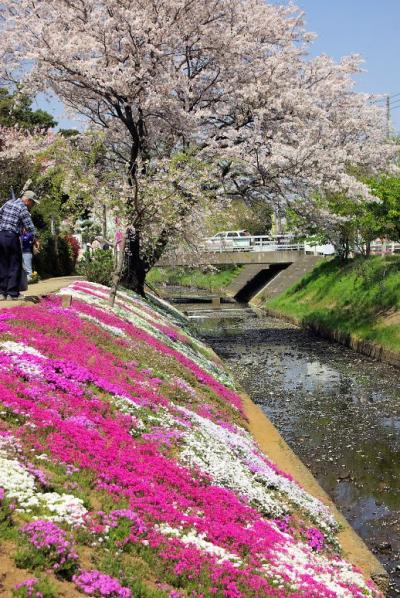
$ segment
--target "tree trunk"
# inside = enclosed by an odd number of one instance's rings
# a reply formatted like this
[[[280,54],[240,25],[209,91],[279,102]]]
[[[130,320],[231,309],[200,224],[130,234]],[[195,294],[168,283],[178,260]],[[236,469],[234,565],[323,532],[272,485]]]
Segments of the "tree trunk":
[[[103,208],[102,221],[102,231],[103,239],[106,240],[107,240],[108,236],[107,225],[107,208],[104,204]]]
[[[114,306],[119,283],[121,278],[124,266],[126,250],[126,242],[128,233],[126,230],[121,244],[120,253],[116,254],[115,267],[112,277],[112,283],[110,291],[109,300],[109,304],[112,308]]]
[[[124,267],[121,279],[121,284],[125,287],[137,293],[143,297],[145,296],[144,288],[146,275],[149,270],[149,266],[145,258],[141,257],[140,250],[140,234],[138,230],[128,233],[127,244],[127,248],[125,258],[125,267]]]

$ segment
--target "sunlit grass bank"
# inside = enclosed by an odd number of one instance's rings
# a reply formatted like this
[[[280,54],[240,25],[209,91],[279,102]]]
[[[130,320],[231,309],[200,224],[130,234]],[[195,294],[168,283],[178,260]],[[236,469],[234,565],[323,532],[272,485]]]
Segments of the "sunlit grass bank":
[[[153,285],[167,284],[200,289],[216,292],[225,288],[238,276],[242,268],[241,266],[220,266],[205,272],[198,268],[184,268],[180,267],[172,268],[155,268],[151,270],[147,278],[148,282]]]
[[[358,339],[376,343],[391,351],[400,351],[400,256],[357,258],[343,266],[336,260],[325,262],[319,265],[298,283],[281,296],[267,303],[267,307],[289,316],[293,316],[305,324],[310,323],[351,334]]]

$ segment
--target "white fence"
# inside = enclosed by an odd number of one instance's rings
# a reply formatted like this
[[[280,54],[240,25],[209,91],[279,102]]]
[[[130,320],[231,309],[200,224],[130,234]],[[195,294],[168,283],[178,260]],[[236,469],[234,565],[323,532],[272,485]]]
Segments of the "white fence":
[[[241,236],[232,238],[220,238],[212,237],[204,239],[199,246],[199,250],[205,253],[240,252],[266,252],[289,251],[303,252],[308,255],[333,256],[336,252],[333,244],[315,245],[310,245],[304,242],[298,242],[288,237],[250,236]],[[375,241],[371,243],[371,255],[384,255],[400,253],[400,243],[385,241]]]
[[[219,238],[213,237],[204,239],[200,245],[199,250],[205,253],[240,252],[266,252],[293,251],[307,253],[315,255],[333,255],[335,251],[332,245],[309,246],[302,242],[295,241],[289,237],[253,236],[242,236],[230,238]]]
[[[202,252],[213,253],[238,251],[242,252],[271,251],[304,251],[304,243],[299,243],[289,239],[273,238],[266,236],[243,236],[232,238],[217,238],[213,237],[204,239],[199,248]]]

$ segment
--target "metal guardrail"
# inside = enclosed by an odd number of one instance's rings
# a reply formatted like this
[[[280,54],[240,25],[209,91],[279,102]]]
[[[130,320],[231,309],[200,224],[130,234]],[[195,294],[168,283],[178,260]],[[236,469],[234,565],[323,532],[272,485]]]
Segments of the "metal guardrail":
[[[289,251],[304,251],[304,244],[286,240],[271,239],[271,237],[263,236],[248,236],[229,239],[216,239],[212,237],[205,239],[203,243],[199,246],[199,250],[205,253],[238,252],[255,252],[260,251],[264,252]]]
[[[336,254],[333,245],[328,244],[315,246],[311,246],[303,242],[296,242],[290,239],[280,237],[275,238],[268,236],[248,236],[244,237],[215,239],[215,237],[206,238],[198,245],[197,250],[204,253],[247,252],[278,252],[283,251],[294,252],[301,252],[309,254],[325,256],[330,256]],[[400,243],[392,242],[382,242],[376,241],[371,244],[371,255],[384,255],[400,253]]]
[[[303,242],[295,242],[290,240],[273,238],[266,236],[250,236],[230,239],[216,239],[213,237],[207,239],[200,245],[199,249],[205,253],[215,253],[241,251],[257,252],[296,251],[301,251],[318,255],[333,255],[335,251],[334,247],[329,244],[317,246],[310,246]],[[396,242],[382,242],[376,241],[371,243],[371,255],[387,255],[400,253],[400,243]]]

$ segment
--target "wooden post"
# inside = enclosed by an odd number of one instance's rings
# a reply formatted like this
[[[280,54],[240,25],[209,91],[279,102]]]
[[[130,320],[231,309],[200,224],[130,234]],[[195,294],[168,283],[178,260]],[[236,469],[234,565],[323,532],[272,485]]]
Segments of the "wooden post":
[[[219,309],[221,306],[221,298],[219,297],[216,297],[212,298],[212,308],[215,309]]]
[[[70,295],[63,295],[62,298],[62,306],[63,308],[67,308],[71,307],[72,301],[72,296]]]

